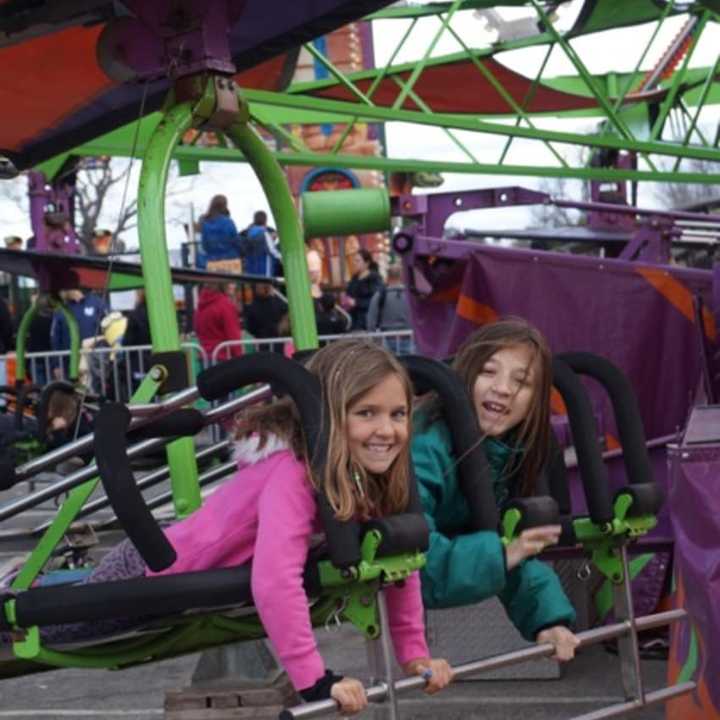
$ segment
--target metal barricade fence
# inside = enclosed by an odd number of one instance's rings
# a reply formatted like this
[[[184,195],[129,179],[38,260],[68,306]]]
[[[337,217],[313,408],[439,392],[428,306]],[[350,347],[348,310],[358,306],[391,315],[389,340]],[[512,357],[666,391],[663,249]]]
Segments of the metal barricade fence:
[[[150,344],[141,346],[98,347],[81,350],[79,380],[82,385],[88,388],[91,394],[119,402],[129,402],[133,393],[149,369],[152,350]],[[34,384],[42,387],[55,380],[66,380],[70,354],[70,350],[60,351],[27,353],[26,358],[26,367],[28,376]],[[196,341],[182,343],[182,349],[189,353],[192,384],[198,372],[208,366],[209,360],[203,348]]]
[[[210,364],[214,365],[232,357],[232,348],[241,348],[243,354],[261,351],[290,352],[292,347],[292,337],[276,337],[259,339],[255,338],[244,338],[240,340],[226,341],[216,346],[210,357]],[[319,337],[320,345],[340,339],[359,338],[370,339],[380,344],[384,344],[388,349],[398,355],[415,353],[414,335],[412,329],[394,331],[355,333],[347,333],[331,335],[324,335]]]

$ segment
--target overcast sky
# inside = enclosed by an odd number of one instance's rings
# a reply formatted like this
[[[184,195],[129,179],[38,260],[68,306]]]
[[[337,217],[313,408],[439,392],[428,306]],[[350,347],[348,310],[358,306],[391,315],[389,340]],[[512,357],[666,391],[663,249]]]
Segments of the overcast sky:
[[[259,185],[249,167],[239,164],[202,163],[202,174],[193,178],[175,180],[171,186],[174,195],[168,202],[166,215],[171,222],[168,227],[168,243],[174,248],[186,238],[179,222],[203,213],[212,195],[221,192],[228,195],[233,216],[239,226],[247,225],[256,209],[270,210]],[[574,40],[573,45],[592,74],[632,70],[651,35],[653,26],[642,26],[596,34]],[[395,157],[453,160],[461,161],[466,159],[441,130],[389,123],[386,132],[389,154]],[[496,228],[524,226],[530,221],[529,213],[518,209],[474,211],[454,219],[454,224]],[[447,174],[441,190],[450,190],[519,184],[537,188],[540,180],[533,178]],[[463,12],[461,21],[452,25],[469,46],[482,47],[498,37],[485,18],[476,13]],[[400,20],[374,22],[375,51],[378,64],[384,63],[407,28],[408,22]],[[419,22],[397,62],[419,59],[439,28],[437,18],[429,18]],[[510,164],[557,164],[549,152],[538,142],[516,140],[506,160]],[[499,158],[505,138],[461,132],[457,135],[482,162],[493,162]],[[26,239],[31,233],[27,213],[13,203],[0,199],[0,210],[3,220],[2,235],[16,234]],[[533,77],[546,49],[542,47],[507,53],[497,57],[501,62],[526,76]],[[706,29],[693,57],[692,66],[710,66],[717,56],[720,37],[717,24]],[[644,67],[650,67],[684,24],[684,17],[667,19],[647,56]],[[536,125],[591,133],[596,121],[544,119],[535,119]],[[545,71],[544,77],[576,73],[560,48],[555,48]],[[576,0],[563,9],[557,22],[560,29],[570,27],[581,2]],[[532,15],[528,8],[503,8],[501,12],[506,20],[519,23]],[[435,48],[433,56],[456,52],[461,48],[453,37],[443,37]],[[641,190],[641,204],[655,204],[652,189]],[[134,161],[130,192],[136,191],[139,161]],[[579,183],[570,183],[567,191],[579,197]],[[136,245],[136,235],[131,231],[125,239],[129,247]],[[708,109],[705,122],[717,122],[717,113]],[[25,178],[13,182],[24,196]],[[113,226],[112,216],[101,217],[101,224]],[[122,193],[119,188],[113,203],[118,207]],[[560,152],[577,152],[561,146]],[[577,161],[571,153],[567,160]]]

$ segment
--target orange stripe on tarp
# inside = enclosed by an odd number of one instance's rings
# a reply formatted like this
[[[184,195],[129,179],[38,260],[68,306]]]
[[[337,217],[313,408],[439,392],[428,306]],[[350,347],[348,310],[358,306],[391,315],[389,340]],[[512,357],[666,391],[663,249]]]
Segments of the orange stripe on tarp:
[[[621,449],[621,445],[619,441],[615,436],[610,433],[605,433],[605,438],[606,450],[611,451],[609,450],[614,450]]]
[[[693,304],[693,297],[690,291],[685,285],[665,271],[644,267],[639,267],[635,270],[691,322],[695,323],[695,312]],[[714,342],[717,336],[717,330],[713,315],[707,308],[703,306],[703,323],[705,335]]]
[[[565,403],[561,395],[555,387],[551,387],[551,395],[550,399],[551,411],[553,414],[562,415],[567,415],[567,408]]]
[[[456,308],[456,314],[460,317],[480,325],[491,323],[498,320],[498,314],[491,306],[477,301],[466,295],[460,294]]]

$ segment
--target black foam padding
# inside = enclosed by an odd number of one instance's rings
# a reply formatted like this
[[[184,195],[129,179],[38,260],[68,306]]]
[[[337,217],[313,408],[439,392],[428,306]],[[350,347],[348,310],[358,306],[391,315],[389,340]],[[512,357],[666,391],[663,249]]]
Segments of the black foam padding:
[[[339,569],[346,569],[357,566],[361,560],[360,539],[360,527],[358,523],[352,520],[341,522],[335,517],[335,513],[326,496],[322,493],[318,493],[317,500],[319,515],[326,534],[329,558],[332,564]]]
[[[40,626],[79,622],[89,622],[108,619],[154,616],[163,617],[188,610],[241,605],[252,601],[250,585],[251,565],[163,576],[134,578],[121,581],[31,588],[19,594],[16,600],[17,624],[21,627]]]
[[[16,474],[17,458],[13,447],[9,446],[4,449],[0,462],[0,490],[7,490],[14,486],[19,481]]]
[[[578,544],[578,540],[574,528],[574,520],[571,515],[561,514],[559,520],[562,529],[560,537],[558,541],[558,546],[567,547],[572,547]]]
[[[106,403],[100,410],[95,420],[94,437],[94,450],[100,477],[109,500],[123,528],[148,566],[154,571],[160,571],[169,567],[176,559],[175,551],[148,509],[134,479],[127,454],[127,442],[126,433],[132,416],[125,405],[118,403]]]
[[[548,525],[555,525],[560,524],[560,516],[557,503],[554,498],[547,496],[535,496],[531,497],[515,498],[506,504],[504,510],[517,509],[521,514],[521,518],[516,529],[516,533],[520,534],[523,530]]]
[[[470,509],[470,527],[471,531],[488,530],[496,531],[498,523],[498,513],[492,486],[492,475],[481,442],[476,412],[460,377],[450,368],[442,362],[419,356],[410,355],[399,358],[408,371],[417,394],[423,394],[429,391],[436,392],[442,404],[444,416],[450,432],[455,457],[460,459],[457,466],[458,483]]]
[[[657,515],[661,508],[665,499],[663,491],[657,483],[651,482],[652,483],[637,484],[629,485],[616,491],[615,498],[622,494],[629,494],[633,497],[633,502],[628,512],[628,517],[637,517],[645,515]]]
[[[162,365],[166,370],[168,374],[158,390],[159,394],[164,394],[178,392],[190,386],[190,376],[187,356],[183,350],[154,353],[150,356],[150,368],[154,365]]]
[[[371,530],[379,530],[382,536],[382,541],[378,549],[377,556],[380,557],[418,552],[425,552],[429,547],[429,527],[423,514],[417,513],[404,513],[371,520],[362,526],[362,535]]]
[[[644,429],[636,396],[629,380],[615,365],[605,358],[588,352],[569,352],[559,355],[575,372],[592,377],[604,387],[611,401],[619,435],[619,439],[623,449],[623,457],[628,480],[632,484],[645,484],[653,481],[652,469],[647,450]]]
[[[591,404],[586,391],[580,379],[565,362],[556,356],[553,360],[553,384],[560,393],[567,408],[571,431],[588,510],[591,520],[597,524],[605,524],[613,519],[613,511],[609,489],[607,469],[603,461],[598,439],[598,431]]]
[[[144,439],[160,437],[176,437],[193,436],[202,430],[205,424],[203,414],[197,410],[190,408],[184,408],[157,419],[129,433],[129,437],[134,442]]]
[[[538,494],[548,494],[556,500],[561,515],[568,515],[572,512],[571,499],[563,450],[558,441],[555,433],[551,429],[550,436],[550,442],[548,459],[543,469],[543,474],[546,480],[546,488],[538,490]]]

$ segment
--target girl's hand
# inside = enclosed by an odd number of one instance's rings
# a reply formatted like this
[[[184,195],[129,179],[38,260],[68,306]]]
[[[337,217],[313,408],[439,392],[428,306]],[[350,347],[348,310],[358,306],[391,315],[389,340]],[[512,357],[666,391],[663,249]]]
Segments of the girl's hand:
[[[547,526],[541,526],[524,530],[519,537],[509,543],[505,549],[507,569],[511,570],[529,557],[537,555],[548,546],[556,544],[558,541],[562,530],[560,525],[549,525]]]
[[[560,625],[544,629],[537,635],[536,640],[538,644],[549,643],[553,645],[555,649],[555,653],[553,659],[565,662],[573,659],[575,655],[575,650],[580,642],[576,635],[570,631],[567,627]]]
[[[453,679],[453,670],[445,659],[440,659],[420,658],[406,663],[403,667],[404,672],[408,675],[420,675],[426,679],[426,684],[424,692],[431,695],[441,690],[451,683]]]
[[[340,705],[340,711],[342,715],[352,715],[358,713],[367,707],[368,702],[364,687],[361,682],[356,679],[348,677],[344,678],[331,686],[330,695]]]

